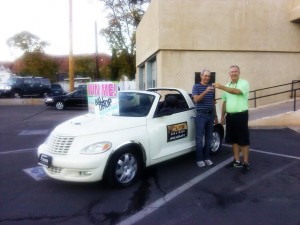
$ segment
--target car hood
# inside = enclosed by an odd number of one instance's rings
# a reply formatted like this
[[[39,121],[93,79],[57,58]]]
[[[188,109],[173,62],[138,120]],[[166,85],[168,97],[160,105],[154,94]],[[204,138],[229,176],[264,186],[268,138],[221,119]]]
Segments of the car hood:
[[[91,114],[86,114],[69,120],[61,124],[55,128],[54,132],[59,135],[66,136],[76,136],[89,135],[117,131],[146,125],[146,117],[132,117],[110,116],[105,116],[101,118],[100,116]]]

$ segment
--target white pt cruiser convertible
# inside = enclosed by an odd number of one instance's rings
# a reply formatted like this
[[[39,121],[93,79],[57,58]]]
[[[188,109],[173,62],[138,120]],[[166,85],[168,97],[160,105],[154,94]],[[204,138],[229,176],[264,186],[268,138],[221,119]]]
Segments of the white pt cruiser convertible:
[[[119,114],[102,117],[89,113],[69,120],[57,126],[42,145],[38,149],[38,160],[47,175],[52,178],[66,181],[85,182],[92,182],[104,179],[113,185],[124,187],[133,183],[144,168],[195,150],[195,111],[193,102],[188,94],[183,90],[175,88],[154,88],[143,91],[122,91],[118,92]],[[221,124],[214,124],[214,137],[211,149],[211,153],[217,153],[220,149],[225,130]]]

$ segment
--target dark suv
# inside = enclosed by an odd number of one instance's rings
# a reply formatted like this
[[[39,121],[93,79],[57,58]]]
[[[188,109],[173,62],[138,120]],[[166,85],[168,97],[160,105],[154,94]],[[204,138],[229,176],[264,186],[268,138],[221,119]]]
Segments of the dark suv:
[[[17,78],[9,78],[7,82],[0,90],[0,95],[3,95],[11,97],[36,96],[42,97],[46,94],[50,93],[51,89],[50,90],[51,85],[49,79],[40,77],[19,77]]]

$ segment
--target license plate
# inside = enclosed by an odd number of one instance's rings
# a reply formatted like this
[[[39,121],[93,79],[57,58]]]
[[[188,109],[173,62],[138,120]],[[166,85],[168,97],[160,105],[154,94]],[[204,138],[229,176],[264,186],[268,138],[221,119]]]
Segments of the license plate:
[[[52,162],[52,157],[45,154],[40,154],[38,161],[38,164],[45,167],[49,168],[51,166]]]

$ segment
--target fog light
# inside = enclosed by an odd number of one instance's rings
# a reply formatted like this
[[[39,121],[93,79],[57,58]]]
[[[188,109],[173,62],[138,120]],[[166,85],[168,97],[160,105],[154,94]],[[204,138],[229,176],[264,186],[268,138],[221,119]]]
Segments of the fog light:
[[[78,173],[82,176],[88,176],[92,175],[92,172],[90,171],[81,171]]]

